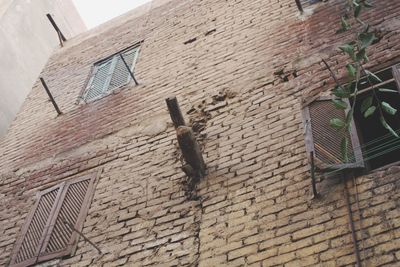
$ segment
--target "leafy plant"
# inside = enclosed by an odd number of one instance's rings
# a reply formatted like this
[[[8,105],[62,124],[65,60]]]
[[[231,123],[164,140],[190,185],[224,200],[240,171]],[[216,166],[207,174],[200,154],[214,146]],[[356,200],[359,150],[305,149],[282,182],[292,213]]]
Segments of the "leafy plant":
[[[325,60],[322,60],[330,72],[335,81],[336,86],[332,94],[337,98],[332,101],[336,108],[341,109],[348,109],[348,100],[352,99],[353,104],[346,116],[345,120],[338,118],[331,119],[330,126],[344,133],[341,143],[342,156],[344,161],[348,163],[348,139],[346,134],[349,130],[351,125],[351,120],[355,111],[356,102],[359,89],[359,84],[361,76],[365,76],[367,81],[372,88],[373,95],[363,100],[360,111],[366,119],[378,111],[380,115],[380,121],[383,127],[387,129],[393,136],[399,138],[398,134],[394,131],[392,127],[386,122],[384,114],[395,115],[398,111],[388,103],[380,100],[376,91],[383,92],[397,92],[390,89],[380,88],[374,84],[383,82],[380,78],[372,72],[365,69],[363,65],[369,61],[367,54],[369,48],[377,38],[368,24],[359,17],[365,9],[373,7],[371,3],[367,0],[348,0],[345,15],[341,17],[340,23],[341,27],[336,33],[343,33],[351,30],[355,33],[353,40],[340,45],[339,49],[348,56],[348,63],[346,66],[347,74],[351,81],[345,86],[341,85],[331,68]]]

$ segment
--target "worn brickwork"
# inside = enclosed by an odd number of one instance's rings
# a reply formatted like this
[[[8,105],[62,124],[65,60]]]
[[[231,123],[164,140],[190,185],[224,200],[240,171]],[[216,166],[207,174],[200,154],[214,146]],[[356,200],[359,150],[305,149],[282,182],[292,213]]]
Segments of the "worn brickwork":
[[[100,256],[88,243],[80,239],[76,252],[70,257],[51,261],[48,265],[71,266],[349,266],[356,264],[342,181],[329,178],[318,183],[322,198],[312,199],[309,169],[305,151],[301,113],[302,103],[331,88],[333,82],[319,59],[326,58],[335,70],[343,66],[343,56],[333,48],[347,35],[334,35],[344,0],[332,0],[314,5],[312,14],[300,17],[293,0],[173,0],[154,2],[69,41],[52,56],[42,73],[63,113],[58,117],[39,82],[34,87],[6,137],[1,142],[0,179],[0,266],[6,266],[26,215],[33,204],[35,193],[67,179],[94,172],[98,173],[95,192],[82,232],[99,246],[103,252]],[[400,266],[400,166],[395,164],[346,182],[349,189],[358,241],[365,266]],[[104,98],[89,104],[82,103],[78,98],[87,80],[93,63],[142,40],[141,49],[135,72],[141,85],[135,87],[132,83]],[[208,168],[208,175],[193,189],[188,187],[186,175],[181,171],[181,158],[164,99],[176,94],[187,119],[196,130]],[[374,70],[400,60],[400,38],[399,31],[400,1],[386,0],[377,2],[377,7],[365,15],[380,34],[381,40],[372,47],[370,66]]]

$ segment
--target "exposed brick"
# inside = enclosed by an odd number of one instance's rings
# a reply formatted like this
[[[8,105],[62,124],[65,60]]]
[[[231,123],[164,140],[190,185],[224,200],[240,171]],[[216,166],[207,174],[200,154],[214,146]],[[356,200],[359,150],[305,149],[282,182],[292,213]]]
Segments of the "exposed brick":
[[[335,34],[342,15],[344,1],[323,1],[309,7],[313,14],[299,15],[293,0],[260,1],[156,0],[151,3],[65,42],[64,47],[56,49],[42,73],[63,113],[56,117],[52,106],[40,83],[36,82],[9,132],[0,142],[0,266],[7,266],[14,246],[37,192],[72,178],[99,172],[95,185],[95,191],[82,232],[105,253],[101,256],[81,237],[74,255],[46,263],[63,266],[209,266],[348,266],[356,263],[342,181],[334,177],[324,178],[317,172],[317,186],[321,198],[312,199],[310,171],[303,136],[302,103],[333,88],[333,80],[320,60],[325,57],[342,82],[346,79],[344,70],[347,57],[334,48],[350,37],[349,33]],[[365,248],[368,265],[395,266],[400,260],[399,165],[394,164],[356,177],[357,191],[352,180],[348,182],[353,218],[360,249]],[[138,42],[142,42],[139,56],[134,72],[140,84],[129,83],[104,98],[85,104],[78,99],[89,77],[93,64]],[[368,10],[365,19],[382,35],[369,51],[368,69],[376,70],[400,61],[400,36],[396,34],[400,9],[400,1],[387,0]],[[208,174],[192,187],[181,169],[182,160],[174,129],[163,98],[176,95],[187,124],[193,127],[207,165]]]

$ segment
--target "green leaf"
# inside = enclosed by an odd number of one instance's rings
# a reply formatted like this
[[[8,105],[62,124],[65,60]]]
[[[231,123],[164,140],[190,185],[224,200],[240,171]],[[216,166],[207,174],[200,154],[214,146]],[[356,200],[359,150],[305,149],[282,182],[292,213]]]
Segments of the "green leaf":
[[[366,110],[364,114],[364,118],[366,118],[370,116],[375,112],[376,108],[375,106],[372,106],[370,107]]]
[[[332,99],[332,101],[336,108],[341,109],[346,109],[348,105],[347,104],[346,102],[340,99]]]
[[[379,83],[383,81],[377,76],[373,73],[367,70],[365,70],[365,72],[369,77],[370,78],[374,81]]]
[[[372,32],[366,32],[368,33],[363,33],[359,34],[359,39],[361,43],[361,49],[362,49],[366,48],[372,44],[375,39],[375,34]]]
[[[363,58],[365,63],[368,63],[369,61],[369,57],[368,59],[367,53],[365,53]]]
[[[397,109],[393,108],[389,103],[382,101],[381,103],[383,110],[387,113],[391,115],[395,115],[397,111]]]
[[[341,152],[344,163],[345,162],[346,164],[349,160],[348,155],[348,150],[349,142],[347,137],[346,136],[342,138],[341,143]]]
[[[362,103],[361,106],[361,113],[363,113],[368,109],[371,107],[373,101],[373,97],[372,96],[368,96],[370,97],[365,98]]]
[[[349,30],[350,25],[349,24],[344,17],[341,17],[341,24],[342,28],[347,30],[348,28]]]
[[[381,92],[394,93],[399,94],[399,91],[391,89],[381,88],[377,89]]]
[[[350,83],[345,86],[345,89],[349,91],[350,93],[351,94],[355,92],[356,86],[356,82],[354,81]]]
[[[349,98],[351,94],[351,93],[347,88],[337,86],[333,89],[333,93],[336,97],[343,98]]]
[[[334,118],[330,120],[330,124],[333,128],[338,129],[342,129],[345,125],[344,121],[342,119],[338,118]]]
[[[351,77],[355,77],[356,75],[357,70],[356,69],[353,64],[347,64],[346,66],[348,73]]]
[[[358,18],[361,12],[362,8],[362,7],[361,5],[357,5],[356,7],[355,5],[354,12],[354,17]]]
[[[368,33],[370,28],[370,25],[368,23],[364,23],[364,28],[362,32],[364,33]]]
[[[345,44],[340,46],[339,45],[339,49],[346,53],[353,59],[355,58],[354,51],[354,46],[349,44]]]
[[[383,116],[381,116],[380,119],[381,122],[384,127],[394,136],[398,138],[400,137],[398,135],[385,120]]]
[[[363,2],[364,6],[364,7],[368,8],[372,8],[373,6],[370,2],[366,1]]]
[[[366,48],[361,49],[358,53],[357,51],[356,57],[356,61],[359,62],[362,60],[365,60],[365,62],[368,62],[368,58],[366,52]]]

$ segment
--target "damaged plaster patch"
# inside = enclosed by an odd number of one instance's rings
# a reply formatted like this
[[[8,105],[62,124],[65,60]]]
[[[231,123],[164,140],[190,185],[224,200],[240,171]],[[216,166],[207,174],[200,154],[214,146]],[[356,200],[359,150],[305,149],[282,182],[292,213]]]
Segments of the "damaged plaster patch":
[[[385,32],[400,32],[400,19],[398,18],[391,18],[393,19],[386,20],[379,25],[379,30]]]
[[[119,137],[124,138],[141,135],[150,136],[154,136],[162,133],[165,132],[168,126],[168,123],[170,119],[168,114],[166,113],[162,113],[153,116],[147,119],[145,119],[138,124],[125,128],[115,134]]]
[[[316,7],[314,6],[312,7],[310,7],[303,10],[305,11],[301,13],[301,12],[298,13],[297,18],[302,21],[306,21],[309,18],[314,14],[314,11]]]
[[[140,125],[141,130],[140,130],[143,135],[152,136],[154,136],[163,133],[168,127],[168,118],[169,120],[168,114],[161,114],[156,116],[152,117],[148,120],[143,121]]]
[[[331,55],[335,53],[335,46],[329,46],[322,49],[316,53],[309,55],[302,56],[295,59],[291,64],[291,69],[296,70],[304,69],[316,63],[321,62],[322,59],[326,59],[330,57],[331,57]]]

